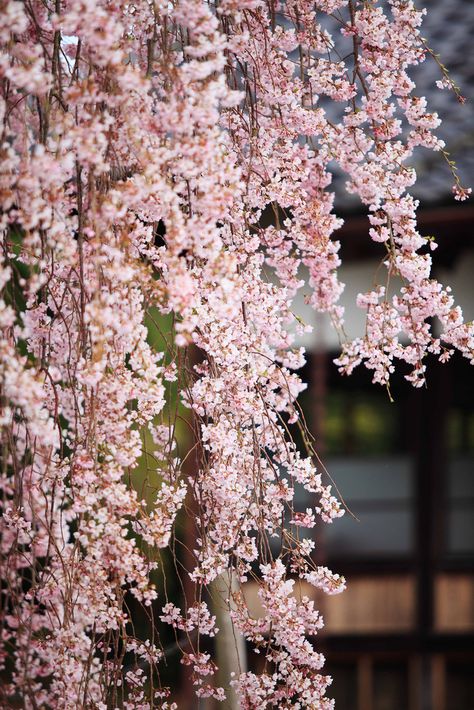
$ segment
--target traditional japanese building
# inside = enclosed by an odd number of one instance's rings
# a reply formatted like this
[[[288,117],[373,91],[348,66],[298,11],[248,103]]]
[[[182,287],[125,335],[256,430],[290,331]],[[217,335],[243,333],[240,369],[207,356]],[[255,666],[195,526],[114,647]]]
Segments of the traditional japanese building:
[[[371,374],[362,365],[349,377],[342,377],[333,362],[339,352],[339,339],[328,320],[304,305],[304,288],[298,314],[315,329],[303,342],[308,351],[308,363],[302,378],[310,384],[301,401],[323,463],[348,507],[345,516],[331,525],[315,527],[316,560],[347,577],[349,587],[343,595],[316,597],[326,622],[318,644],[327,657],[326,670],[334,676],[334,684],[327,694],[335,698],[337,710],[471,710],[474,706],[474,367],[459,355],[443,366],[434,359],[428,363],[427,386],[416,390],[404,379],[403,367],[394,375],[390,392],[371,382]],[[417,76],[418,89],[444,119],[440,132],[465,184],[474,184],[474,51],[474,3],[459,0],[433,0],[422,33],[440,56],[468,101],[463,106],[451,92],[433,90],[439,69],[435,61],[427,61]],[[413,193],[420,199],[419,225],[422,235],[434,237],[439,245],[433,256],[435,277],[451,287],[467,321],[474,319],[474,206],[456,204],[450,194],[451,180],[448,167],[440,154],[420,151],[416,167],[420,179]],[[345,218],[345,226],[334,236],[341,241],[341,279],[347,286],[341,299],[346,308],[345,327],[348,338],[364,334],[365,313],[354,305],[358,293],[370,290],[384,256],[383,247],[368,239],[369,219],[359,212],[359,205],[343,192],[343,177],[336,174],[336,211]],[[299,502],[303,510],[310,501],[303,494]]]

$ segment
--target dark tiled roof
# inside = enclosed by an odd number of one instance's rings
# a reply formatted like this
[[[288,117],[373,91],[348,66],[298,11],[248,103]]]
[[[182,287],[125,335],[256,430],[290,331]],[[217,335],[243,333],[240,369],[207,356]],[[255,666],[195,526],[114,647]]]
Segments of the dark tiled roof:
[[[423,64],[410,70],[410,74],[417,84],[416,94],[427,96],[430,111],[437,111],[444,123],[436,132],[445,142],[451,158],[455,160],[463,185],[474,189],[474,0],[416,0],[417,7],[426,7],[428,11],[421,29],[422,37],[426,38],[429,47],[438,54],[466,100],[465,104],[459,103],[451,90],[438,90],[435,82],[443,77],[435,61],[429,56]],[[452,188],[453,180],[448,167],[441,154],[420,147],[415,153],[413,162],[418,172],[418,182],[412,189],[412,193],[419,198],[425,207],[435,203],[453,203]],[[336,204],[339,211],[351,211],[360,209],[359,199],[346,193],[342,185],[346,179],[336,173],[334,183],[337,197]]]
[[[449,70],[452,78],[460,88],[462,94],[467,100],[464,105],[459,103],[451,91],[435,89],[435,81],[440,78],[439,69],[434,61],[428,58],[422,66],[412,72],[412,76],[417,81],[419,93],[426,95],[432,108],[438,112],[444,122],[437,133],[446,141],[446,147],[457,164],[463,183],[474,188],[474,0],[426,0],[422,2],[418,2],[418,6],[425,5],[428,11],[422,27],[422,36],[426,38],[430,47],[439,54],[442,62]],[[416,157],[416,165],[418,169],[419,181],[415,191],[425,203],[441,200],[449,195],[451,184],[449,170],[439,155],[421,149]]]

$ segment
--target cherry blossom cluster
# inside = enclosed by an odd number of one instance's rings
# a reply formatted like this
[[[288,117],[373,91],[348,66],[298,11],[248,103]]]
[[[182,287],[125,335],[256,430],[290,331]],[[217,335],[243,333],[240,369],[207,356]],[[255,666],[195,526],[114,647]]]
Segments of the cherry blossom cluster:
[[[236,626],[254,646],[257,653],[263,651],[275,670],[272,674],[263,674],[259,677],[250,672],[241,675],[232,683],[238,687],[244,708],[265,707],[310,707],[331,708],[333,702],[323,697],[331,679],[318,673],[324,663],[323,655],[315,651],[306,635],[316,635],[323,626],[323,621],[313,602],[308,597],[294,594],[295,580],[286,578],[285,564],[278,558],[275,562],[260,567],[263,583],[259,591],[259,596],[265,614],[260,620],[249,617],[242,595],[232,615]],[[332,595],[344,590],[344,579],[324,568],[318,568],[303,576],[313,585]],[[308,567],[305,561],[303,568]]]
[[[374,247],[382,250],[387,280],[357,300],[367,314],[366,337],[345,344],[338,363],[345,373],[363,362],[385,386],[398,359],[410,364],[413,385],[422,385],[428,352],[446,361],[456,348],[472,361],[473,335],[450,291],[430,276],[432,242],[421,237],[416,226],[417,201],[407,192],[417,178],[409,160],[420,146],[445,153],[435,131],[440,121],[419,95],[408,71],[427,55],[418,30],[423,16],[410,1],[309,0],[224,0],[216,5],[200,0],[54,0],[0,0],[1,143],[0,370],[2,396],[1,559],[3,620],[0,659],[9,681],[0,689],[2,705],[71,710],[79,708],[176,709],[174,690],[161,682],[170,632],[196,695],[225,701],[227,690],[215,682],[216,604],[227,609],[234,628],[256,652],[265,655],[268,671],[261,674],[237,668],[227,684],[248,710],[266,707],[332,708],[325,692],[332,679],[321,674],[325,660],[311,642],[324,623],[312,600],[298,592],[303,583],[332,595],[344,589],[345,579],[312,561],[315,529],[340,517],[344,510],[316,465],[312,445],[301,451],[290,434],[294,424],[310,442],[296,400],[305,386],[296,372],[306,359],[294,336],[310,329],[293,313],[293,297],[306,285],[313,308],[328,314],[342,333],[339,243],[332,236],[343,222],[333,213],[332,165],[347,175],[347,187],[368,210]],[[257,584],[264,617],[252,618],[243,589],[248,581]],[[214,583],[227,574],[243,587],[217,596]],[[170,600],[165,581],[175,568],[183,594]],[[294,500],[297,487],[305,488],[311,503],[299,511]],[[140,605],[145,631],[136,629],[131,608]],[[470,194],[455,175],[454,195],[460,201]],[[431,323],[435,315],[442,329],[434,334]]]

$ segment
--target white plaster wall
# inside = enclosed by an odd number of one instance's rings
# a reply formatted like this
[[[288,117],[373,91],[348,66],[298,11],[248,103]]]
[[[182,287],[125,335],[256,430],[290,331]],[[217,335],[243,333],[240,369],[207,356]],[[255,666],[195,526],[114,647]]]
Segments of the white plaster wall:
[[[439,269],[437,273],[440,281],[445,285],[450,285],[453,291],[456,303],[462,307],[465,322],[474,320],[474,252],[468,252],[458,259],[453,269]]]
[[[345,308],[344,329],[349,340],[365,334],[365,311],[356,306],[357,295],[371,290],[376,284],[385,285],[386,274],[384,267],[380,268],[380,260],[368,260],[342,266],[339,271],[339,278],[346,285],[340,301]],[[296,344],[310,350],[320,349],[337,351],[340,346],[338,334],[333,327],[328,316],[317,313],[313,308],[305,303],[305,297],[311,293],[309,287],[303,287],[294,301],[293,311],[306,323],[313,326],[313,332],[296,338]],[[474,253],[467,253],[457,261],[453,269],[437,269],[437,276],[444,285],[451,285],[457,303],[463,308],[464,317],[466,321],[474,320]],[[388,293],[399,287],[399,282],[392,280]],[[307,272],[302,272],[301,278],[308,282]]]

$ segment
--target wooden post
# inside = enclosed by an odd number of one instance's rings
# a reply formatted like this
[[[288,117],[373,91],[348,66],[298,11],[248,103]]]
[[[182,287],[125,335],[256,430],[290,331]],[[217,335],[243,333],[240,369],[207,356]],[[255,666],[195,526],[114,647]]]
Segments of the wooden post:
[[[358,664],[358,710],[373,710],[373,672],[372,661],[370,656],[365,655],[360,657]]]
[[[432,681],[431,685],[432,699],[432,706],[433,710],[448,710],[446,703],[446,690],[445,661],[443,656],[437,654],[432,657],[431,670]]]

